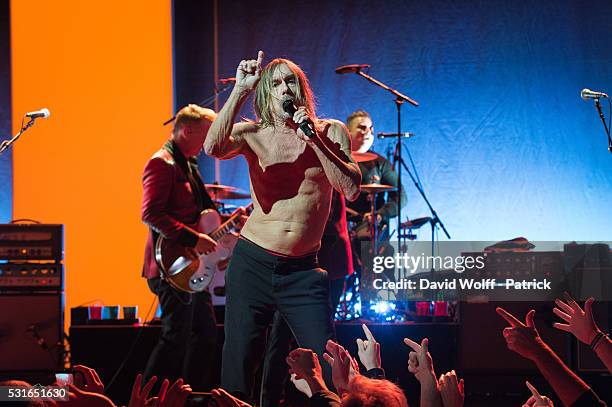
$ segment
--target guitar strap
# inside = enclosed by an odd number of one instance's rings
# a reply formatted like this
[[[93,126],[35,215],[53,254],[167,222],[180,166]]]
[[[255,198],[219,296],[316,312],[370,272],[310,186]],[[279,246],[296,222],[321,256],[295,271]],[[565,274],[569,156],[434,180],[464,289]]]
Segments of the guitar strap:
[[[198,206],[198,213],[205,209],[216,209],[216,206],[208,194],[203,183],[198,167],[196,158],[186,159],[178,147],[173,140],[168,140],[164,147],[172,156],[177,166],[179,167],[186,177],[191,186],[192,191],[194,191],[194,197]]]

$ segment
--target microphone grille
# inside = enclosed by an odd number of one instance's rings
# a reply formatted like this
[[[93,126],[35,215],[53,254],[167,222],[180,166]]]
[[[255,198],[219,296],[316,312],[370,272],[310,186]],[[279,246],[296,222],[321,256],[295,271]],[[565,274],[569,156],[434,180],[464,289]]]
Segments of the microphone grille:
[[[50,116],[50,112],[47,108],[43,108],[42,110],[41,108],[41,113],[43,114],[43,118],[48,118]]]

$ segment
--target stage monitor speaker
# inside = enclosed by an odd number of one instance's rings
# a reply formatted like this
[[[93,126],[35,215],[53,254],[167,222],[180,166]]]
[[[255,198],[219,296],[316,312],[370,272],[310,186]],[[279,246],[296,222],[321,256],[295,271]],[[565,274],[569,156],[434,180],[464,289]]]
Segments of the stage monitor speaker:
[[[63,293],[0,293],[0,372],[25,372],[56,371],[62,369],[63,343]]]

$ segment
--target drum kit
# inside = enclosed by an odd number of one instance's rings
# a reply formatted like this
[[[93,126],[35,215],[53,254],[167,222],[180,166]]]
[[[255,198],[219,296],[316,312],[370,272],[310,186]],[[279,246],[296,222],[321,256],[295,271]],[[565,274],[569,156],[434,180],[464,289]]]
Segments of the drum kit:
[[[398,187],[377,183],[361,184],[361,191],[369,194],[368,199],[370,203],[369,222],[358,222],[351,228],[351,235],[361,240],[372,240],[371,249],[374,253],[378,253],[380,241],[388,237],[388,232],[384,237],[380,235],[385,231],[380,226],[376,215],[376,202],[377,194],[397,191]],[[412,231],[418,229],[432,220],[429,216],[405,221],[399,225],[400,231],[408,233],[404,235],[411,240],[415,240],[417,236]],[[359,163],[373,161],[379,156],[370,152],[352,152],[351,154],[355,162]],[[351,217],[356,218],[364,215],[347,207],[347,214]]]

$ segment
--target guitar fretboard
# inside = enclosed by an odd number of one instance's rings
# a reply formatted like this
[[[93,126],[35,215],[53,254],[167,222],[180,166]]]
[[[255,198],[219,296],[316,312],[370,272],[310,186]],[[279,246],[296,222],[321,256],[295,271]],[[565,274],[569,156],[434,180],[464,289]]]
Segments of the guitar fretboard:
[[[237,214],[229,219],[216,230],[210,233],[209,236],[216,241],[220,239],[236,227],[238,217],[241,214]]]

